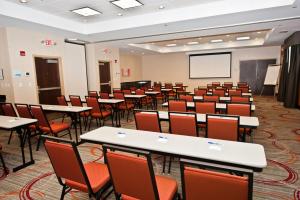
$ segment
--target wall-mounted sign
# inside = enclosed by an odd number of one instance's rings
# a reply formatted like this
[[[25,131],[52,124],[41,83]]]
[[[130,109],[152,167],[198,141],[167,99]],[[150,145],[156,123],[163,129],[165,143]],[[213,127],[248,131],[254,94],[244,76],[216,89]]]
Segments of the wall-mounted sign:
[[[26,56],[26,52],[22,50],[20,52],[19,50],[19,55],[22,56]]]
[[[46,39],[47,40],[42,40],[41,43],[42,44],[46,46],[54,46],[58,44],[56,42],[52,40]]]
[[[125,68],[123,68],[121,69],[122,77],[129,77],[130,75],[130,69],[128,68],[123,69]]]

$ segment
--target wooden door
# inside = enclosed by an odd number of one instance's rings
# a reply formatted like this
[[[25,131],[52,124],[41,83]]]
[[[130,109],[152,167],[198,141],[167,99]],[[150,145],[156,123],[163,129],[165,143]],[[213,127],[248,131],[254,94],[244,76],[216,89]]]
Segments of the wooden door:
[[[57,103],[56,97],[61,95],[61,86],[60,82],[59,65],[58,59],[52,59],[36,57],[35,58],[36,73],[38,89],[39,101],[40,104],[47,104],[56,105]]]
[[[106,92],[111,93],[111,83],[110,68],[110,64],[111,63],[107,62],[100,61],[99,64],[99,69],[100,85],[100,91],[102,92]]]

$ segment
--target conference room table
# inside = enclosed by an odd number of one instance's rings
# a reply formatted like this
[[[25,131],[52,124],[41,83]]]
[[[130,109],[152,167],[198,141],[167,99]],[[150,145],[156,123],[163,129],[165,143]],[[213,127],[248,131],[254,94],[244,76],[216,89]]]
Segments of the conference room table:
[[[75,135],[76,143],[78,143],[78,137],[77,124],[79,124],[79,128],[80,136],[82,133],[82,129],[80,113],[90,111],[92,110],[92,107],[87,107],[71,106],[53,105],[47,105],[43,104],[41,105],[44,111],[56,112],[68,114],[71,118],[72,122],[74,126],[75,131]]]
[[[219,97],[219,100],[222,102],[230,102],[231,101],[231,97],[226,97],[228,96],[224,97]],[[194,96],[194,100],[197,101],[202,101],[203,100],[203,96]],[[250,97],[249,100],[251,102],[253,102],[253,97]]]
[[[129,99],[134,101],[134,104],[140,108],[141,108],[141,103],[142,99],[147,97],[147,95],[143,95],[129,94],[125,94],[124,97],[125,99]],[[110,98],[114,98],[114,95],[112,94],[109,95]]]
[[[152,153],[182,158],[195,160],[212,165],[212,164],[227,167],[237,167],[241,169],[244,169],[253,174],[253,172],[261,172],[267,165],[267,161],[263,145],[249,143],[221,140],[206,138],[180,135],[145,131],[111,127],[102,127],[86,133],[80,136],[82,141],[91,143],[115,145],[123,147],[132,148],[148,151]],[[251,193],[253,189],[253,175],[250,182],[251,184],[249,188]]]
[[[245,96],[252,97],[252,93],[248,92],[249,93],[242,93],[242,96]],[[212,92],[208,92],[205,94],[209,95],[213,95],[213,93]],[[226,92],[225,95],[226,96],[230,95]],[[194,95],[193,92],[192,95]]]
[[[0,114],[0,129],[9,130],[15,130],[17,133],[19,138],[21,151],[22,157],[22,164],[14,168],[13,167],[13,172],[15,172],[26,167],[35,163],[34,158],[33,160],[31,141],[31,133],[29,129],[28,130],[28,126],[37,123],[37,119],[22,118],[18,117],[2,116]],[[24,149],[26,140],[23,139],[27,137],[29,151],[30,157],[30,159],[27,163],[26,160]],[[23,129],[25,130],[24,134],[22,130]]]
[[[247,128],[256,129],[259,125],[259,121],[258,117],[252,116],[239,116],[240,121],[239,122],[239,126],[242,128]],[[169,118],[168,111],[158,111],[159,115],[159,119],[162,121],[169,121]],[[206,122],[206,114],[204,114],[196,113],[197,123],[201,124],[205,124]],[[143,112],[142,110],[142,113],[150,113],[148,112]],[[222,115],[224,115],[223,113]]]
[[[216,109],[219,110],[226,110],[227,108],[227,103],[216,103]],[[195,109],[195,102],[187,102],[187,108],[194,109]],[[254,112],[256,107],[254,106],[256,105],[251,104],[251,111]],[[164,107],[168,107],[168,102],[166,102],[161,105]]]

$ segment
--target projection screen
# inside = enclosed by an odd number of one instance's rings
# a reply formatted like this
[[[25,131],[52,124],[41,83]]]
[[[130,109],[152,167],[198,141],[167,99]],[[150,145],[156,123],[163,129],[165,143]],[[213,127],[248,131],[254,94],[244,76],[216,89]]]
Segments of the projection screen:
[[[195,54],[189,55],[189,75],[190,79],[203,78],[230,78],[231,76],[231,52],[224,52],[220,53],[200,54]]]

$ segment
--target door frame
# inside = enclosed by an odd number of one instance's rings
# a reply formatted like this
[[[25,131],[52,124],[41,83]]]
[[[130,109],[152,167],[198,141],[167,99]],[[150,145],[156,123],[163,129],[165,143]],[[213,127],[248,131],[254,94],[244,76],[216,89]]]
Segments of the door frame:
[[[39,95],[37,79],[36,68],[35,58],[52,59],[57,59],[58,61],[59,77],[60,79],[61,93],[64,94],[64,86],[63,75],[62,62],[62,58],[58,56],[39,55],[35,54],[33,56],[34,71],[35,87],[36,98],[36,102],[40,103],[39,100]]]
[[[99,92],[101,90],[100,79],[100,71],[99,67],[100,68],[99,64],[100,62],[104,62],[109,63],[110,73],[111,91],[109,92],[112,92],[113,88],[113,84],[112,77],[113,79],[112,74],[113,74],[112,71],[112,61],[108,60],[98,60],[97,64],[98,76],[98,88]]]

